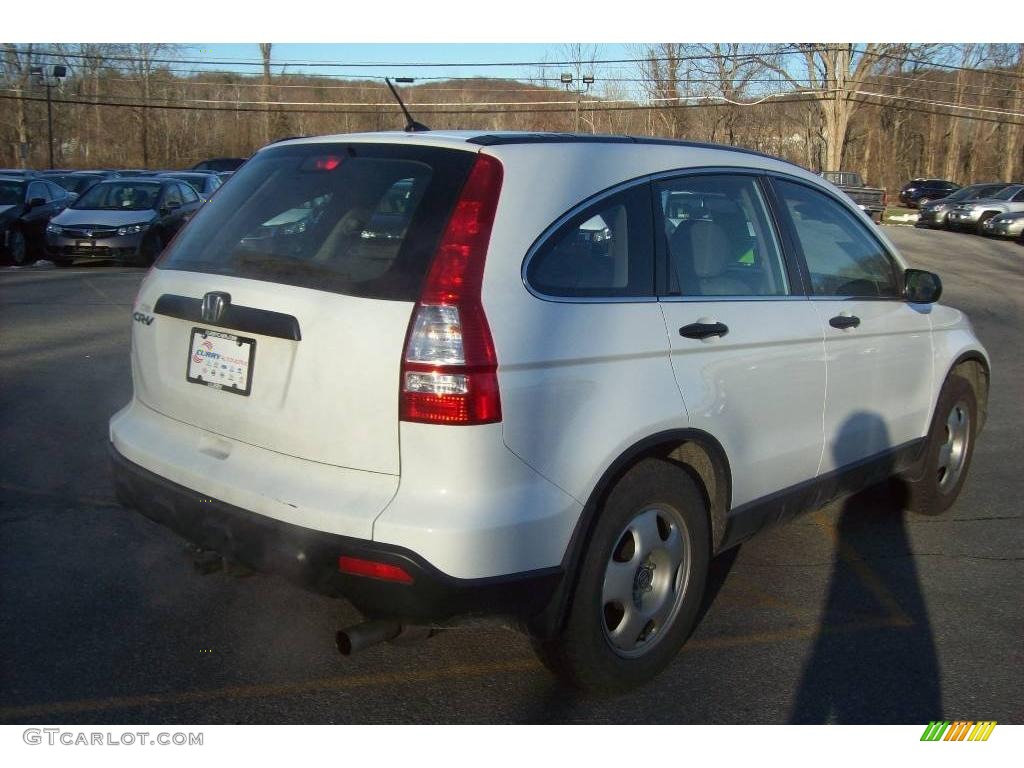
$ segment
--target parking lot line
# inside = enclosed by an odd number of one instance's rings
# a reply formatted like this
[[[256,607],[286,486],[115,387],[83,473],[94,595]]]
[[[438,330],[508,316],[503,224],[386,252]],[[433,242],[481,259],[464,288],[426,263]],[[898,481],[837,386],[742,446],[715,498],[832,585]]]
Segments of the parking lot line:
[[[232,700],[286,696],[310,693],[323,693],[375,686],[423,684],[445,680],[472,678],[542,670],[542,665],[533,657],[520,657],[506,660],[417,671],[386,672],[335,677],[291,683],[226,687],[226,688],[92,699],[0,708],[0,721],[19,721],[26,718],[51,717],[77,713],[159,706],[184,705],[222,699]],[[682,653],[707,651],[770,643],[813,640],[822,634],[841,634],[882,629],[905,629],[908,625],[891,617],[880,618],[836,625],[794,627],[782,630],[741,635],[691,639],[682,649]]]
[[[475,677],[483,675],[519,672],[540,669],[540,663],[532,656],[501,661],[424,670],[409,670],[334,677],[291,683],[238,686],[215,689],[104,698],[4,708],[0,709],[0,721],[117,709],[189,704],[219,699],[235,699],[262,698],[344,690],[369,686],[426,683],[453,677]]]

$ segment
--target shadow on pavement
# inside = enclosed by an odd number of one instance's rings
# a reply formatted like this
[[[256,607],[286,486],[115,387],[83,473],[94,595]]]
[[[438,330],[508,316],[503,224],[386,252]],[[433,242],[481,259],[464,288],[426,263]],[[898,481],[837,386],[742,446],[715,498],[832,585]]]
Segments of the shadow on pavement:
[[[905,526],[906,485],[900,480],[896,480],[853,494],[844,501],[836,525],[836,556],[821,620],[821,630],[801,676],[789,722],[796,723],[925,723],[941,717],[941,686],[933,636]],[[888,441],[884,421],[872,414],[855,414],[841,429],[834,454],[840,467],[852,458],[843,454],[873,429]]]

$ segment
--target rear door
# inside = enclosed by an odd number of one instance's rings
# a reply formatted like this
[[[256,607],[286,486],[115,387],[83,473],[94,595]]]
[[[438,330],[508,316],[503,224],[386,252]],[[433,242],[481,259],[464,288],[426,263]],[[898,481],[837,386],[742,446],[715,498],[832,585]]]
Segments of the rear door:
[[[932,385],[932,352],[929,307],[911,304],[902,299],[902,269],[871,228],[840,203],[823,192],[794,180],[774,179],[782,213],[787,218],[808,272],[813,306],[817,312],[826,341],[828,385],[825,414],[826,447],[821,468],[824,472],[871,458],[923,436],[927,431]]]
[[[822,418],[825,395],[824,345],[819,319],[803,291],[799,275],[785,260],[760,177],[753,173],[714,173],[682,176],[656,183],[656,210],[662,219],[659,242],[666,270],[662,276],[661,303],[669,333],[672,364],[689,416],[690,426],[708,432],[719,440],[729,459],[733,483],[733,508],[816,477],[823,443]]]
[[[156,411],[213,433],[311,461],[390,474],[399,473],[398,416],[399,368],[409,317],[439,238],[473,160],[473,153],[428,147],[318,143],[280,146],[265,150],[242,168],[235,179],[200,210],[167,250],[141,291],[136,310],[155,319],[134,324],[134,376],[137,398]],[[407,191],[397,219],[390,194],[396,186]]]

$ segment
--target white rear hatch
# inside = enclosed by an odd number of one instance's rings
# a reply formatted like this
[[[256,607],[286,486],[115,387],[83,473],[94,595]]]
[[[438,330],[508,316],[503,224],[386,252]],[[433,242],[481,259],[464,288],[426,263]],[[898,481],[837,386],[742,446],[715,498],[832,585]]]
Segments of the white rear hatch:
[[[380,473],[399,474],[398,393],[401,360],[409,319],[439,239],[474,159],[474,153],[428,146],[318,143],[281,145],[264,150],[245,165],[180,234],[142,286],[136,305],[133,339],[133,371],[137,398],[155,411],[217,435],[311,461]]]

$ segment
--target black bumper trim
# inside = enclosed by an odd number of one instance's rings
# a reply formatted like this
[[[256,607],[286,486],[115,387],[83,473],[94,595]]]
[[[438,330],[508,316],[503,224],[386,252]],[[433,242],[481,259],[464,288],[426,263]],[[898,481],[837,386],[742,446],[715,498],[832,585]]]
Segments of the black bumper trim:
[[[439,624],[461,616],[505,616],[525,621],[543,610],[562,579],[561,566],[482,579],[460,579],[444,574],[416,553],[404,548],[305,528],[260,515],[208,497],[154,474],[128,460],[108,444],[116,493],[121,504],[168,528],[194,544],[215,551],[258,572],[279,574],[304,588],[332,596],[348,598],[364,615],[375,618],[392,618],[410,623]],[[373,560],[400,566],[413,577],[413,584],[405,585],[338,573],[336,560],[342,555]]]

